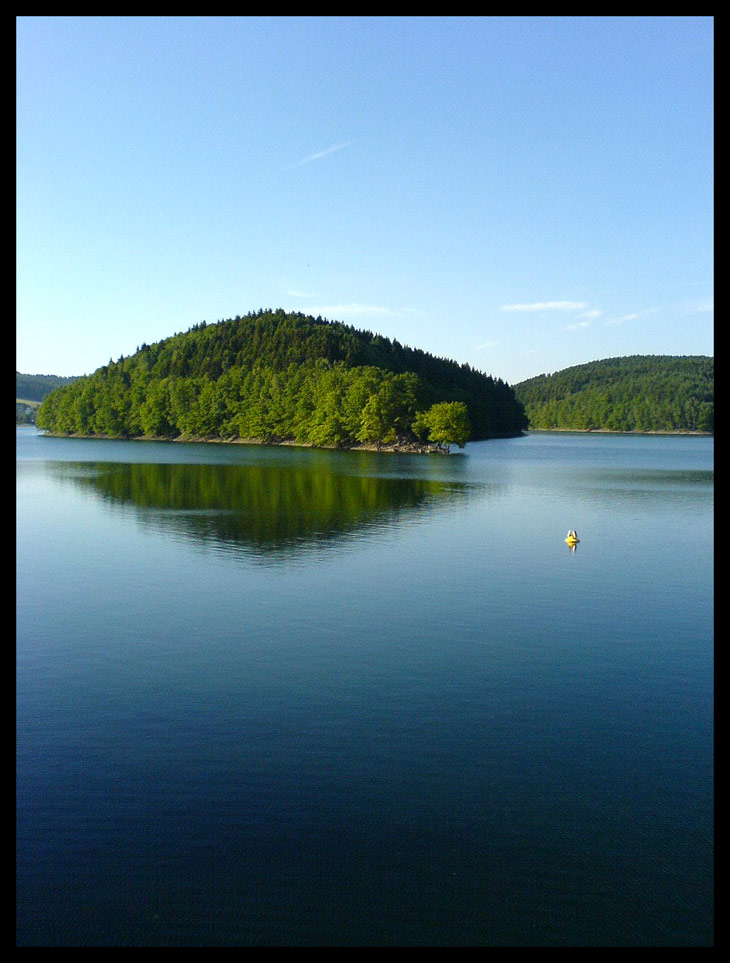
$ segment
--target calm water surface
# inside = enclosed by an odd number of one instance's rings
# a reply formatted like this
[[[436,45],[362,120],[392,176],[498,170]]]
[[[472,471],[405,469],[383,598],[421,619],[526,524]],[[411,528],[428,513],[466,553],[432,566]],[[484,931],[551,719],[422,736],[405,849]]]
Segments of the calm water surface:
[[[48,946],[706,946],[712,944],[713,440],[706,438],[553,434],[471,444],[449,458],[259,447],[55,439],[17,429],[18,945]],[[563,540],[570,527],[582,538],[574,553]]]

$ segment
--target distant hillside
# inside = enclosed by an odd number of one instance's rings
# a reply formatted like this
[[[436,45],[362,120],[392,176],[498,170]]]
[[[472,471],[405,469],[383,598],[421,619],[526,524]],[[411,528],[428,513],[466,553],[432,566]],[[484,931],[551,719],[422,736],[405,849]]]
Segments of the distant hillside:
[[[714,358],[702,356],[642,356],[638,355],[597,361],[568,368],[549,375],[540,375],[513,386],[516,396],[523,403],[532,429],[594,430],[637,432],[714,432]]]
[[[18,401],[16,398],[16,424],[36,424],[37,409],[40,403],[33,401]]]
[[[32,424],[36,422],[37,409],[44,398],[58,387],[72,383],[76,378],[51,375],[34,375],[22,374],[16,371],[16,424]]]
[[[391,443],[394,439],[416,436],[425,441],[462,444],[466,439],[518,435],[528,425],[523,409],[508,384],[460,364],[338,322],[303,315],[262,311],[209,325],[204,322],[153,345],[142,345],[133,356],[121,359],[50,393],[39,410],[38,425],[53,433],[131,437],[194,437],[287,441],[320,446]]]
[[[72,377],[64,377],[52,375],[38,375],[22,374],[16,371],[16,400],[41,402],[47,395],[57,388],[71,383],[76,379]]]

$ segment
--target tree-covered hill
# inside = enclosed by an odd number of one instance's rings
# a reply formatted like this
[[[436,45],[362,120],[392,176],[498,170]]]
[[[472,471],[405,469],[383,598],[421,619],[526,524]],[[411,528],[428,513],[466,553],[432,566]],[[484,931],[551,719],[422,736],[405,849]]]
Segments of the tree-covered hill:
[[[384,443],[412,434],[435,443],[464,443],[467,439],[517,435],[528,425],[523,408],[508,384],[460,364],[341,323],[287,312],[259,311],[209,325],[204,322],[152,345],[143,344],[132,357],[118,359],[47,396],[38,413],[38,425],[53,433],[131,437],[200,437],[230,439],[288,440],[320,446],[347,446],[360,443]]]
[[[72,383],[76,379],[72,377],[65,377],[53,375],[23,374],[16,371],[16,400],[40,402],[56,388]]]
[[[71,383],[75,378],[50,375],[40,375],[22,374],[16,371],[16,424],[35,424],[37,410],[42,400],[56,388]]]
[[[549,375],[539,375],[514,386],[515,394],[524,406],[532,429],[597,430],[636,432],[714,432],[714,358],[702,356],[642,356],[638,355],[596,361],[571,367]]]

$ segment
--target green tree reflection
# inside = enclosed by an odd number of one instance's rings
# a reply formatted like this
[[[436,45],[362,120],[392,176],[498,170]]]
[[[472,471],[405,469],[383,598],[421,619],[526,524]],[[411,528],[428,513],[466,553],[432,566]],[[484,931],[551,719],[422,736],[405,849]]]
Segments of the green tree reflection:
[[[214,543],[222,549],[253,549],[257,555],[268,556],[306,550],[324,542],[367,533],[382,525],[432,510],[438,503],[464,496],[468,490],[463,483],[422,478],[351,475],[304,466],[191,464],[152,464],[87,463],[64,467],[64,477],[113,504],[134,506],[142,522],[159,529]]]

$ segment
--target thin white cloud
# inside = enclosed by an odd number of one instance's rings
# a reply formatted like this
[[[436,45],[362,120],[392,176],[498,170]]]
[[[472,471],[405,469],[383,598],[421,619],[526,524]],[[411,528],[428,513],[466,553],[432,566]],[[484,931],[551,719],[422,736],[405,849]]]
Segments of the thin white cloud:
[[[648,314],[656,313],[659,309],[657,306],[640,312],[634,312],[615,318],[610,319],[606,321],[606,325],[619,325],[636,319]]]
[[[638,313],[631,313],[626,315],[616,318],[608,320],[607,323],[611,325],[617,325],[622,324],[628,321],[634,320],[638,317]]]
[[[296,162],[284,168],[286,170],[290,170],[308,164],[345,149],[353,144],[354,140],[338,143],[312,154],[308,155]]]
[[[592,309],[587,311],[580,314],[579,317],[591,319],[595,319],[603,315],[604,311],[597,309]]]
[[[710,298],[695,305],[691,308],[692,313],[699,313],[714,312],[714,299]]]
[[[560,330],[567,331],[572,331],[582,329],[590,326],[591,322],[587,320],[586,321],[582,321],[571,324],[564,327]]]
[[[527,311],[529,312],[559,310],[564,311],[583,310],[588,308],[587,302],[563,301],[547,301],[545,302],[539,302],[508,304],[501,306],[501,311]]]
[[[486,350],[496,346],[499,344],[499,341],[490,341],[475,346],[475,350]]]

